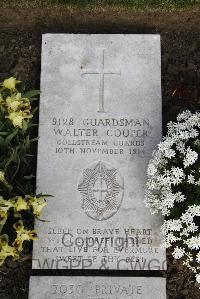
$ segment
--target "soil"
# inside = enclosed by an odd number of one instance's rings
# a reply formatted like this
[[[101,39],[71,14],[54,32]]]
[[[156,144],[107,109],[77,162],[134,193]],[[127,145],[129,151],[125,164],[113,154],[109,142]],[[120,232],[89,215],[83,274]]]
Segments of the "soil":
[[[187,108],[195,111],[200,109],[200,14],[200,9],[175,11],[152,11],[138,12],[117,7],[92,9],[81,9],[70,7],[50,6],[45,8],[31,9],[13,9],[9,8],[0,10],[0,80],[11,75],[15,75],[26,82],[27,88],[40,89],[40,70],[41,44],[42,34],[48,32],[55,33],[132,33],[161,34],[162,64],[162,86],[163,108],[163,128],[165,132],[167,121],[174,119],[179,111]],[[0,270],[0,299],[23,299],[28,298],[28,281],[31,270],[31,260],[30,251],[28,248],[24,254],[23,263],[9,262]],[[193,274],[178,261],[173,259],[168,251],[167,289],[168,299],[195,299],[200,298],[200,291]]]

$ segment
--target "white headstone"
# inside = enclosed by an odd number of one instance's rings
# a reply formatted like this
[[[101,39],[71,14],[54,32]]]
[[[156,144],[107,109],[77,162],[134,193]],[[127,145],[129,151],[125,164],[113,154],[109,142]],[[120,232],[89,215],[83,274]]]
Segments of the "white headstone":
[[[48,193],[55,197],[48,199],[48,205],[44,212],[43,218],[46,222],[36,221],[35,225],[40,238],[34,242],[33,259],[33,268],[83,269],[156,270],[165,269],[165,250],[161,249],[160,222],[159,216],[151,216],[143,201],[144,197],[147,165],[152,151],[161,138],[161,89],[160,58],[160,35],[121,35],[103,34],[95,35],[73,34],[44,34],[42,45],[42,60],[40,114],[37,181],[37,192]]]

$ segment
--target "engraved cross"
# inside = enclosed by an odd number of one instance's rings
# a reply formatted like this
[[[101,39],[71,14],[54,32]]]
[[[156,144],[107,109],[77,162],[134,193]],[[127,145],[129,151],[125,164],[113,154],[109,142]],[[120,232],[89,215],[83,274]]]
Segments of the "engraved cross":
[[[95,70],[93,69],[87,69],[83,70],[82,75],[99,75],[99,107],[98,112],[105,112],[104,107],[104,91],[105,75],[121,75],[121,70],[110,70],[105,68],[105,49],[103,49],[102,52],[102,54],[100,68]]]
[[[93,191],[93,192],[98,194],[98,201],[101,202],[103,201],[103,193],[107,193],[108,189],[107,190],[107,185],[104,179],[102,179],[101,175],[96,182],[98,183],[97,187],[95,189],[95,185]]]

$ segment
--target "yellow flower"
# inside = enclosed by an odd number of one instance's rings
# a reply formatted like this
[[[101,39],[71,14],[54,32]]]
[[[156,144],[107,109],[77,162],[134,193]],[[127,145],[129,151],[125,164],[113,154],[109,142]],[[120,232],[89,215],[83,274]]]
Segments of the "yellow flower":
[[[24,228],[22,220],[19,220],[17,223],[13,224],[13,226],[16,231],[20,231],[23,227]]]
[[[0,209],[0,225],[4,225],[7,219],[7,212],[1,209],[3,208],[0,208]]]
[[[8,244],[8,236],[6,235],[1,235],[0,238],[0,266],[3,265],[4,262],[7,257],[12,256],[13,258],[17,258],[18,257],[18,253],[17,253],[16,249]]]
[[[0,252],[0,266],[2,266],[3,265],[5,261],[5,257],[1,254],[1,250]]]
[[[37,234],[35,230],[31,230],[30,229],[29,234],[31,240],[35,240],[39,238],[38,237]]]
[[[29,100],[30,99],[24,98],[23,99],[23,108],[25,108],[27,109],[25,110],[30,112],[31,106]]]
[[[15,240],[12,244],[15,248],[15,249],[19,251],[19,252],[23,250],[23,242],[25,241],[36,240],[37,238],[37,233],[33,230],[27,230],[25,229],[22,221],[21,220],[19,221],[12,226],[16,229],[17,235],[17,236]]]
[[[14,127],[18,127],[22,128],[23,124],[23,120],[26,119],[32,118],[32,116],[30,113],[29,115],[26,113],[20,110],[16,112],[12,112],[5,118],[9,118],[12,122]]]
[[[16,78],[12,77],[9,78],[4,80],[3,84],[3,88],[4,87],[11,90],[14,89],[15,89],[16,85],[17,84],[21,82],[21,81],[16,80]]]
[[[0,105],[1,107],[4,103],[3,97],[1,93],[0,95]]]
[[[30,232],[29,234],[27,238],[28,239],[24,239],[20,237],[22,236],[18,236],[12,244],[15,249],[19,252],[21,252],[23,249],[23,242],[26,241],[35,240],[37,239],[37,235],[36,233],[32,231],[32,235]]]
[[[14,111],[14,112],[18,110],[21,106],[22,104],[21,99],[22,101],[21,94],[19,93],[17,93],[17,95],[9,97],[6,98],[6,101],[8,109]]]
[[[21,111],[17,112],[11,112],[8,117],[12,122],[14,127],[18,127],[22,128],[24,118],[23,113],[24,112]]]
[[[9,185],[9,184],[5,178],[5,173],[4,172],[0,170],[0,182],[2,182],[8,189],[12,189],[11,185]]]
[[[12,244],[15,249],[20,252],[23,250],[23,241],[22,240],[18,240],[17,237],[14,242]]]
[[[26,201],[20,196],[19,196],[17,200],[14,205],[14,206],[16,210],[17,211],[26,210],[28,209],[28,205]]]
[[[21,93],[17,92],[17,94],[15,96],[15,100],[17,101],[21,101],[22,100]]]
[[[44,198],[41,198],[33,197],[31,201],[31,205],[33,209],[33,214],[38,217],[42,216],[41,215],[41,213],[43,209],[47,204]]]
[[[3,199],[2,195],[1,197],[0,195],[0,208],[4,210],[4,211],[8,211],[12,206],[13,208],[13,203],[10,201]]]
[[[0,181],[3,182],[5,181],[5,173],[2,171],[0,171]]]
[[[18,241],[18,243],[25,242],[23,241],[28,241],[37,239],[37,233],[33,230],[26,230],[24,227],[22,220],[19,220],[18,222],[13,225],[13,226],[17,233],[17,237],[15,241]]]
[[[17,93],[7,97],[6,100],[7,107],[11,112],[15,112],[16,111],[20,108],[24,106],[24,100],[26,103],[27,99],[26,98],[22,98],[21,95],[21,93]]]
[[[2,199],[4,198],[0,196],[0,225],[4,225],[7,219],[8,214],[8,210],[12,207],[13,207],[12,203],[9,201]]]
[[[20,102],[18,101],[13,101],[9,104],[8,108],[14,111],[18,111],[17,110],[20,106]]]

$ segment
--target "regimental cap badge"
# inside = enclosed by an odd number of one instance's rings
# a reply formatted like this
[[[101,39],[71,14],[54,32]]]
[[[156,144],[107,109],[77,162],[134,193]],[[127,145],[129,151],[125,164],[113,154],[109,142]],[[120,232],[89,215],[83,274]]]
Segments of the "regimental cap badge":
[[[91,218],[98,221],[102,221],[108,219],[114,215],[119,209],[123,198],[124,188],[124,182],[122,177],[119,173],[117,169],[112,167],[109,163],[100,161],[96,161],[98,162],[93,163],[84,169],[78,185],[78,189],[81,194],[82,202],[82,207],[86,214]]]

